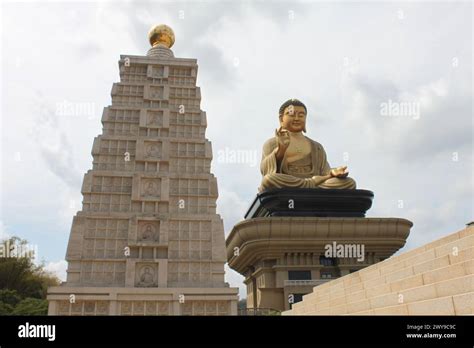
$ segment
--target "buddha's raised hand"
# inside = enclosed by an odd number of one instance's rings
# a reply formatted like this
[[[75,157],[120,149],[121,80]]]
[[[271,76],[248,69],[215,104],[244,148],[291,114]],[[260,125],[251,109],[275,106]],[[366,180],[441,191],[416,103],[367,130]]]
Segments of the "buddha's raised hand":
[[[290,143],[290,135],[289,131],[285,129],[280,126],[280,128],[276,130],[275,131],[275,135],[277,139],[279,149],[280,148],[282,148],[286,150]]]

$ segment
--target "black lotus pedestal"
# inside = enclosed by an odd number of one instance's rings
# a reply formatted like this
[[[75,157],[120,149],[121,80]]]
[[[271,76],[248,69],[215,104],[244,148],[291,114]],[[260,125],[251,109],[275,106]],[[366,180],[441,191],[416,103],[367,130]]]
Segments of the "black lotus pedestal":
[[[373,192],[368,190],[350,189],[296,189],[284,188],[282,189],[274,189],[265,191],[258,194],[245,215],[245,219],[250,219],[258,217],[279,216],[303,216],[326,217],[364,217],[367,210],[371,207],[374,196]]]

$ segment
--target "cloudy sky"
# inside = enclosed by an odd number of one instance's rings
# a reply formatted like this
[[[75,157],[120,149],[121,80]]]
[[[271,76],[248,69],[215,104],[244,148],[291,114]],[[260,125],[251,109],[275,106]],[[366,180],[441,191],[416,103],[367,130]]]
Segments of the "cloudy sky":
[[[201,108],[207,112],[208,121],[207,138],[212,141],[214,156],[212,170],[218,179],[219,191],[218,210],[224,220],[226,236],[243,215],[255,195],[260,179],[258,164],[262,145],[278,125],[277,114],[280,103],[292,97],[301,99],[308,107],[308,136],[324,145],[331,166],[346,165],[359,187],[375,191],[375,200],[368,217],[404,217],[415,223],[403,252],[463,228],[474,216],[472,85],[472,4],[468,2],[402,2],[398,3],[350,2],[221,2],[209,1],[172,3],[160,1],[123,2],[10,2],[1,4],[1,181],[0,236],[19,236],[38,246],[40,258],[64,279],[66,265],[64,258],[73,215],[82,208],[80,191],[83,174],[92,166],[91,148],[94,137],[101,133],[102,107],[109,105],[112,83],[119,81],[118,62],[120,54],[145,55],[149,47],[146,34],[153,24],[166,23],[174,29],[177,38],[173,50],[176,57],[198,58],[198,81],[202,94]],[[72,115],[59,113],[58,109],[67,102],[86,108]],[[229,270],[226,277],[232,286],[239,286],[243,297],[242,277]],[[248,155],[236,163],[226,156],[234,151]]]

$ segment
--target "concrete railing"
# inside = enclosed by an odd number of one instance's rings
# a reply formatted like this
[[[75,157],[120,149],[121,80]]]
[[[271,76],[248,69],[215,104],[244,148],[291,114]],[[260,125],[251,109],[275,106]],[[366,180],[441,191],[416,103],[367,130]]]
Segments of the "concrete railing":
[[[238,315],[241,316],[265,316],[280,315],[281,311],[270,308],[257,308],[255,309],[251,308],[248,308],[244,309],[239,309],[238,311]]]
[[[315,279],[313,280],[285,280],[284,282],[284,286],[317,286],[327,282],[334,279]]]

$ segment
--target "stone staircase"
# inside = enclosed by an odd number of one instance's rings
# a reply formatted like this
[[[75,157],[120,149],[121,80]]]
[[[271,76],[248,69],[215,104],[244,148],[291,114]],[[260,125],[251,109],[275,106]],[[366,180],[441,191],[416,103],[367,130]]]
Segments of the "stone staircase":
[[[463,315],[474,314],[474,226],[471,225],[462,230],[422,246],[327,283],[314,287],[313,292],[304,296],[302,301],[293,305],[292,309],[281,314],[284,315]]]

